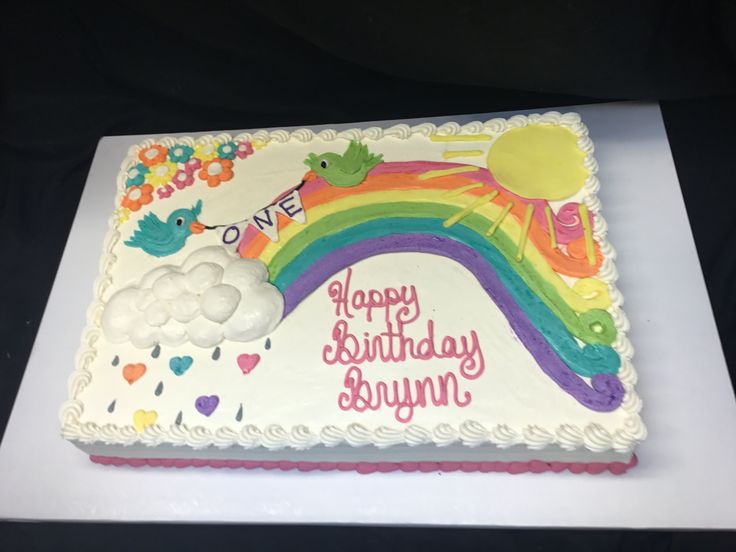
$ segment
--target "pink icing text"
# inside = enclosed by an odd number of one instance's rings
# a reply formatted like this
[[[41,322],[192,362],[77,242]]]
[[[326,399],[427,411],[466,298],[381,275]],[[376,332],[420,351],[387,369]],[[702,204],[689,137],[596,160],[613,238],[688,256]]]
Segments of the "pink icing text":
[[[460,337],[436,335],[434,320],[427,320],[421,337],[406,336],[405,329],[418,320],[420,315],[419,299],[414,286],[389,287],[382,289],[350,289],[352,269],[348,268],[344,280],[336,279],[328,284],[328,294],[335,306],[336,321],[331,332],[331,342],[323,347],[322,358],[326,364],[348,366],[343,382],[345,391],[340,393],[337,400],[339,409],[361,412],[389,407],[394,409],[394,416],[397,421],[407,423],[411,421],[417,408],[449,406],[465,407],[471,403],[471,392],[461,390],[461,382],[475,380],[485,372],[485,361],[475,329]],[[389,381],[377,380],[373,381],[366,377],[360,366],[367,363],[379,362],[384,365],[409,361],[430,361],[450,358],[457,362],[457,368],[438,375],[415,378],[404,377]],[[375,312],[381,313],[385,325],[376,333],[364,331],[358,334],[351,331],[349,322],[362,313],[367,322],[374,322]]]

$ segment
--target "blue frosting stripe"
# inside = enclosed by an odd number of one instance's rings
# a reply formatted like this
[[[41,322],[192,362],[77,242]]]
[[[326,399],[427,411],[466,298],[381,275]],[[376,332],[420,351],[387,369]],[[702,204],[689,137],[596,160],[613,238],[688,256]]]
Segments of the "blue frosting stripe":
[[[620,366],[620,357],[609,345],[591,344],[580,346],[564,324],[518,275],[500,251],[489,241],[463,225],[456,225],[446,228],[442,225],[443,220],[438,218],[401,218],[397,217],[368,221],[318,239],[302,250],[288,265],[283,268],[273,283],[283,293],[300,275],[303,271],[329,252],[372,238],[401,234],[422,233],[447,237],[473,248],[486,259],[506,288],[544,338],[568,367],[578,375],[589,377],[599,374],[616,374]]]

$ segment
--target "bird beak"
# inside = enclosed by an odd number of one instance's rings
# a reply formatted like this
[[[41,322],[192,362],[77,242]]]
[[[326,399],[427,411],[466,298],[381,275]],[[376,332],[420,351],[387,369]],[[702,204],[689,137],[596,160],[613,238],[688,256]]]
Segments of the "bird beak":
[[[305,174],[303,178],[304,183],[305,182],[309,182],[317,178],[317,174],[312,170],[311,170]]]
[[[198,234],[202,233],[205,229],[205,225],[197,221],[193,221],[189,226],[190,231],[194,234]]]

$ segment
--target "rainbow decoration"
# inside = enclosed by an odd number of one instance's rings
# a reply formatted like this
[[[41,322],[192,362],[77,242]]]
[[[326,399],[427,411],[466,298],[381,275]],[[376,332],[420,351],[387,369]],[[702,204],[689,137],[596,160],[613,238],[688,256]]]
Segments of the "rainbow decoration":
[[[555,383],[588,408],[599,411],[615,410],[623,399],[624,389],[617,376],[621,360],[611,346],[617,333],[609,312],[610,300],[606,284],[594,278],[604,257],[592,235],[594,220],[584,205],[570,202],[554,211],[546,200],[525,198],[504,188],[485,167],[446,162],[383,162],[372,169],[357,187],[335,187],[310,171],[299,190],[302,206],[306,212],[306,225],[284,217],[278,217],[278,241],[273,241],[250,224],[244,231],[237,250],[242,257],[257,258],[268,266],[271,282],[285,295],[285,317],[305,298],[337,272],[367,257],[390,252],[424,252],[451,258],[467,268],[507,318],[514,331],[542,369]],[[561,275],[572,277],[576,282],[571,287]]]

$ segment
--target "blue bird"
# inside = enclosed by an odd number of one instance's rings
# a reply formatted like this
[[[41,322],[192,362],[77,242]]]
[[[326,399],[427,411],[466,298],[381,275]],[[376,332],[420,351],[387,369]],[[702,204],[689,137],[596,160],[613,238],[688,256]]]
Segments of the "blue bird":
[[[140,248],[148,254],[158,257],[164,257],[175,253],[183,248],[188,237],[192,234],[198,234],[203,232],[206,226],[197,220],[202,208],[202,201],[200,200],[190,209],[183,208],[173,211],[164,222],[152,213],[147,213],[139,223],[131,238],[124,242],[127,246]]]

